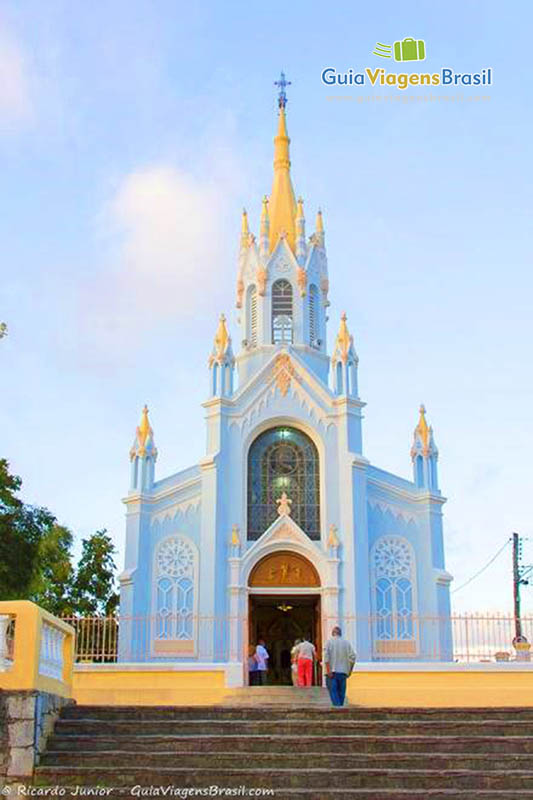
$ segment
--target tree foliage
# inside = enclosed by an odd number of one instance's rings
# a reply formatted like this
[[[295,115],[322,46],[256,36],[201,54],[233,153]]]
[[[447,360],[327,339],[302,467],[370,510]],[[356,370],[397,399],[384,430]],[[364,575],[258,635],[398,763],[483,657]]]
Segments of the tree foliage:
[[[30,599],[55,615],[77,615],[112,614],[119,603],[115,587],[115,548],[105,528],[83,540],[81,557],[76,568],[72,561],[73,536],[69,529],[59,524],[53,514],[46,509],[24,504],[17,496],[22,484],[21,479],[9,472],[9,463],[4,459],[0,459],[0,600]]]
[[[114,561],[115,547],[105,528],[93,534],[82,542],[82,553],[73,583],[72,592],[73,605],[77,613],[84,615],[109,614],[113,613],[118,603],[118,598],[116,594],[114,577],[116,569]]]
[[[59,616],[72,614],[74,610],[72,599],[72,586],[74,574],[71,551],[74,538],[68,528],[55,523],[46,531],[40,540],[37,553],[37,566],[32,583],[30,587],[29,598],[52,613]]]
[[[23,504],[14,494],[19,491],[21,484],[20,478],[10,474],[8,462],[4,458],[0,462],[0,599],[23,599],[29,596],[31,585],[38,568],[38,553],[41,540],[56,522],[53,515],[45,509]]]

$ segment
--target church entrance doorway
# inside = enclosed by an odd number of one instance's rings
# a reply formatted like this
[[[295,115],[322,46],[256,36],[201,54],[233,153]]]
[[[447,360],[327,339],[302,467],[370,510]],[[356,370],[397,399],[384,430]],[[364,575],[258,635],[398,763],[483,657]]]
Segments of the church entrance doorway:
[[[265,641],[270,657],[267,683],[273,685],[292,685],[290,653],[296,639],[308,638],[315,646],[320,659],[322,647],[321,632],[320,595],[286,594],[265,595],[253,594],[250,598],[249,621],[249,641],[254,646],[261,638]],[[321,666],[315,663],[313,685],[321,685]]]
[[[249,607],[248,611],[249,629],[249,646],[255,646],[259,639],[264,639],[269,655],[268,683],[276,685],[292,685],[290,652],[296,639],[309,638],[315,646],[320,659],[322,651],[321,598],[319,575],[311,562],[300,554],[289,551],[279,551],[266,556],[255,565],[249,577]],[[321,686],[322,678],[320,664],[315,664],[313,684]]]

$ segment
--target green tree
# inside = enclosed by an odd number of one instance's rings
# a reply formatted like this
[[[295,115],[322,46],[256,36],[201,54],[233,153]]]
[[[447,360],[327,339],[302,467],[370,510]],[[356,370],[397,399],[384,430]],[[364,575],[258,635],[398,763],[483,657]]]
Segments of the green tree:
[[[82,554],[76,572],[72,588],[72,602],[75,613],[83,615],[113,614],[118,604],[118,596],[115,585],[115,573],[116,569],[114,558],[116,551],[112,541],[105,528],[96,532],[82,542]]]
[[[72,533],[64,526],[54,523],[42,536],[38,546],[37,557],[37,567],[30,587],[29,598],[50,612],[59,616],[73,614],[72,587],[74,573],[71,550],[73,541]]]
[[[9,463],[4,459],[0,459],[0,600],[17,599],[26,599],[38,568],[38,554],[41,538],[55,525],[55,518],[48,510],[23,504],[16,494],[21,488],[21,479],[9,473]]]

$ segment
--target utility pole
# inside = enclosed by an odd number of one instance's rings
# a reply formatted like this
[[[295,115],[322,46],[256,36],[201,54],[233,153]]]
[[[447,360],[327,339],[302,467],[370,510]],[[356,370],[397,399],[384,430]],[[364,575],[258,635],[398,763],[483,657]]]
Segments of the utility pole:
[[[520,555],[521,545],[520,538],[518,533],[513,533],[512,538],[513,543],[512,550],[513,578],[513,594],[514,610],[515,632],[515,642],[522,642],[522,632],[520,606],[520,586],[521,582],[519,560],[520,562]]]

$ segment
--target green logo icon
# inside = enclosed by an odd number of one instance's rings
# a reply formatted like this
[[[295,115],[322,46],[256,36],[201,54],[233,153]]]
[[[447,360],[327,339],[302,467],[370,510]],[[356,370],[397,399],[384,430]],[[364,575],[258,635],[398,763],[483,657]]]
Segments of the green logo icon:
[[[394,55],[394,60],[398,62],[409,61],[423,61],[426,57],[425,40],[416,40],[412,38],[406,38],[402,40],[394,42],[393,46],[377,42],[373,54],[383,58],[392,58]]]

